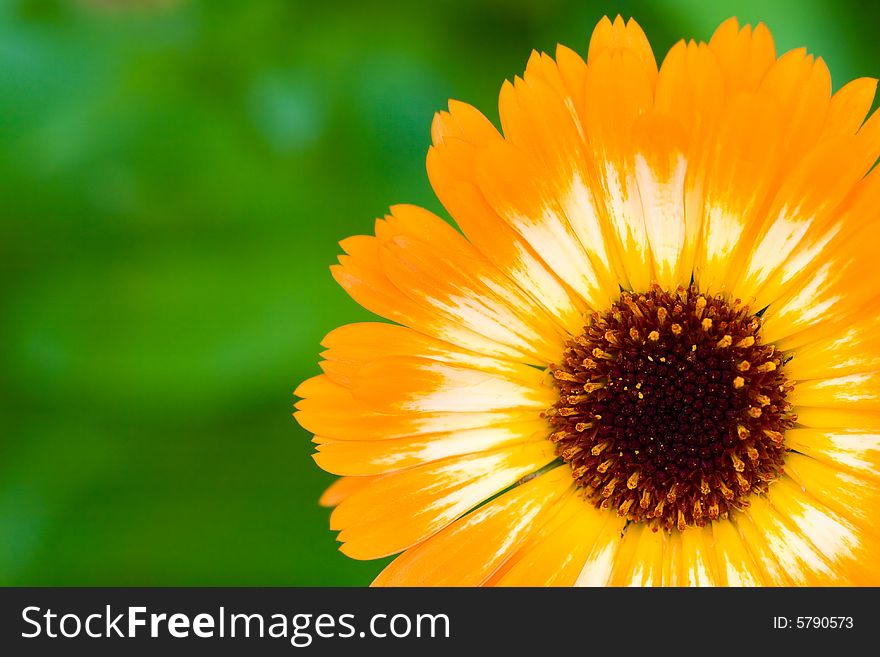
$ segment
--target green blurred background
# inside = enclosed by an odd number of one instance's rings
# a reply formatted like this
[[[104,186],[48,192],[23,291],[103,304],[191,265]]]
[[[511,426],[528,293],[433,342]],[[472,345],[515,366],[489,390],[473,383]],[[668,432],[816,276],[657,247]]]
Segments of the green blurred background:
[[[835,0],[638,2],[484,0],[477,2],[128,1],[1,0],[0,5],[0,555],[0,585],[361,585],[369,582],[383,564],[353,562],[339,553],[317,498],[333,478],[313,465],[309,436],[290,418],[293,388],[316,372],[320,338],[334,326],[369,317],[334,284],[328,270],[342,237],[371,230],[372,220],[395,202],[415,202],[440,212],[423,171],[432,115],[452,97],[468,100],[494,118],[500,82],[522,71],[531,48],[552,50],[558,40],[584,53],[591,28],[603,13],[636,16],[661,54],[681,36],[706,39],[728,15],[769,23],[781,51],[803,44],[827,59],[836,83],[878,72],[878,4]]]

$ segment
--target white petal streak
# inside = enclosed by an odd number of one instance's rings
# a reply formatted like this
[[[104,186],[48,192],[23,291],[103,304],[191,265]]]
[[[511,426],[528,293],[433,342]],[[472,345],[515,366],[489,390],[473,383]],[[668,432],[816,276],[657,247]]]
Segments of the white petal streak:
[[[686,231],[685,225],[684,189],[687,166],[687,159],[680,153],[675,159],[675,165],[668,177],[661,177],[642,154],[636,154],[635,171],[638,184],[647,236],[653,256],[655,277],[658,283],[666,289],[673,289],[677,284],[689,282],[677,280],[679,264],[685,244]]]
[[[598,263],[607,269],[611,268],[610,258],[602,231],[601,225],[591,191],[580,175],[575,174],[568,192],[561,203],[568,217],[570,225],[588,254],[595,258]]]
[[[629,289],[646,290],[651,281],[650,249],[646,232],[641,201],[638,192],[638,185],[634,174],[622,175],[620,169],[613,163],[609,161],[604,166],[604,191],[608,216],[622,248],[625,271]]]

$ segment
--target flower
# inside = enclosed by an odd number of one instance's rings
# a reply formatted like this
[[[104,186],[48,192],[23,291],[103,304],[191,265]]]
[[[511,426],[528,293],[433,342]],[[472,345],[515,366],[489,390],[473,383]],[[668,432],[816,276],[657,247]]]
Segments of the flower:
[[[826,64],[798,49],[777,58],[770,32],[727,20],[707,43],[678,42],[658,67],[642,29],[619,18],[596,26],[586,60],[560,45],[555,58],[533,52],[523,77],[504,84],[500,96],[501,133],[477,109],[455,100],[434,118],[427,168],[433,189],[462,232],[422,208],[399,205],[375,224],[375,235],[347,238],[333,276],[357,302],[393,323],[356,323],[333,330],[324,341],[322,374],[299,385],[296,419],[315,436],[317,465],[342,477],[324,496],[345,555],[366,560],[401,553],[375,580],[375,585],[877,585],[880,576],[880,340],[876,246],[880,233],[880,174],[872,168],[880,152],[880,114],[867,119],[877,81],[858,78],[833,94]]]

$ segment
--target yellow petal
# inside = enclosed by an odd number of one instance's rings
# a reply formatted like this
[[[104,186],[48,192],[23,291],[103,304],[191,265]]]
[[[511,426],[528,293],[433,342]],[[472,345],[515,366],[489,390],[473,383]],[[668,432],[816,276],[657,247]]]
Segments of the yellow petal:
[[[718,569],[719,580],[716,584],[734,587],[761,586],[765,584],[763,574],[753,559],[735,526],[728,520],[723,519],[711,523],[711,528],[714,536],[715,556]]]
[[[811,543],[822,557],[830,573],[829,584],[848,585],[876,585],[880,579],[880,568],[873,556],[877,554],[878,540],[869,533],[859,529],[847,520],[839,516],[806,493],[787,476],[772,484],[767,495],[769,502],[800,536]]]
[[[377,477],[359,476],[353,477],[340,477],[324,491],[319,500],[319,505],[327,507],[335,507],[351,495],[365,487],[374,481]]]
[[[880,487],[878,483],[880,471],[874,470],[869,478],[860,477],[809,457],[796,453],[792,453],[787,456],[785,466],[787,475],[805,491],[823,505],[851,523],[880,537]],[[874,450],[874,457],[877,457],[878,442],[875,435]]]
[[[796,406],[810,406],[826,408],[838,408],[865,411],[880,411],[880,371],[872,371],[824,379],[820,379],[798,382],[789,397],[790,403]]]
[[[872,480],[880,480],[880,417],[877,418],[878,429],[866,430],[843,428],[830,429],[798,428],[788,430],[785,435],[785,442],[788,447],[817,461],[838,470],[843,470],[864,479]]]

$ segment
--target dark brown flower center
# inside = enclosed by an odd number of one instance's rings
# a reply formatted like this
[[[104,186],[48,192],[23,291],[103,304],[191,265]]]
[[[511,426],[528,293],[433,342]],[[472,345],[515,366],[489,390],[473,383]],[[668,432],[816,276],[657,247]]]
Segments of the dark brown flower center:
[[[785,395],[792,389],[781,371],[785,357],[772,346],[759,343],[761,320],[737,300],[729,303],[721,296],[702,295],[693,287],[669,293],[657,287],[642,295],[624,292],[608,312],[590,316],[582,334],[567,342],[562,364],[550,366],[561,396],[547,414],[554,429],[551,439],[589,498],[602,508],[612,508],[632,521],[647,521],[655,529],[701,525],[748,506],[748,494],[766,492],[768,484],[781,474],[785,452],[784,433],[795,422]]]

